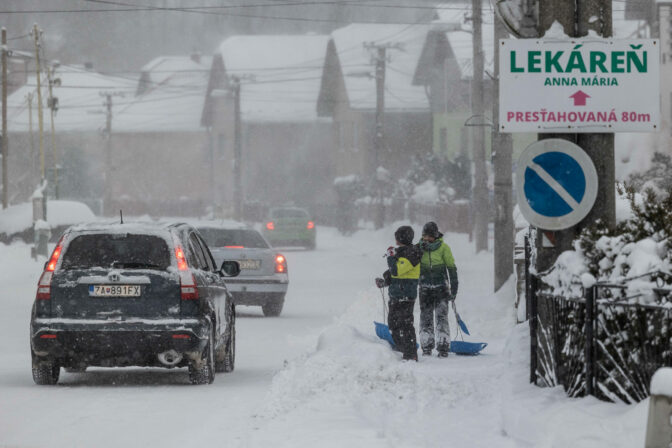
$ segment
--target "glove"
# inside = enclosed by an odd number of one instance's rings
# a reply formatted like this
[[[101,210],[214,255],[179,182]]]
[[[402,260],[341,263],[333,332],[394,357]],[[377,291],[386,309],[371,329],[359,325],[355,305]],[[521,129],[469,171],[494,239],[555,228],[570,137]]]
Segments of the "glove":
[[[385,280],[382,278],[376,278],[375,281],[376,286],[379,288],[384,288],[385,284]]]
[[[387,256],[393,257],[394,255],[395,257],[395,248],[393,246],[389,246],[386,252]]]

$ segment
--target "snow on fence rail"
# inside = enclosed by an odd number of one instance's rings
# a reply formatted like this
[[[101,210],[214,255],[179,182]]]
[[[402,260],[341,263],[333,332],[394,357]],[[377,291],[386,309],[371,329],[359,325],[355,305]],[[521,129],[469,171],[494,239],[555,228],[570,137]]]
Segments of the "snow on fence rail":
[[[671,339],[672,335],[672,288],[652,288],[649,293],[654,295],[654,304],[641,304],[634,300],[640,293],[628,297],[628,281],[619,284],[599,282],[584,290],[583,297],[566,297],[549,293],[550,288],[537,277],[530,274],[530,285],[528,298],[531,338],[531,381],[537,385],[550,387],[562,385],[568,395],[572,397],[591,395],[606,401],[636,403],[648,397],[651,378],[658,368],[672,365]],[[659,271],[650,275],[668,275]]]
[[[424,204],[411,200],[397,199],[389,200],[385,201],[384,214],[384,222],[388,223],[407,219],[416,224],[423,224],[429,221],[436,221],[443,232],[470,233],[471,226],[470,219],[470,204],[467,200],[444,203]],[[368,222],[375,222],[377,213],[379,213],[379,203],[374,199],[369,201],[358,201],[355,210],[357,220]]]

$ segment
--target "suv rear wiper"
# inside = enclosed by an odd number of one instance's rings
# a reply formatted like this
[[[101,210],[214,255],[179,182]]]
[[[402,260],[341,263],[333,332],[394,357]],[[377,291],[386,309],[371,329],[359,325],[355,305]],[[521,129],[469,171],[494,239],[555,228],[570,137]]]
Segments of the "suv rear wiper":
[[[111,267],[118,268],[127,268],[131,269],[136,268],[150,268],[165,269],[165,266],[161,266],[156,264],[140,262],[113,262]]]

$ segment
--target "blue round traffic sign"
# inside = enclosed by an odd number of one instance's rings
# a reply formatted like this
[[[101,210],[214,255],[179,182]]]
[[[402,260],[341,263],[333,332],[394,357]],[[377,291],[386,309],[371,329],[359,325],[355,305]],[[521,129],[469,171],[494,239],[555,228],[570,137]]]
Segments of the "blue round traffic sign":
[[[597,194],[597,175],[593,163],[587,155],[579,146],[562,139],[547,139],[533,143],[521,155],[518,166],[518,201],[522,213],[530,223],[540,228],[550,230],[558,230],[570,227],[581,221],[591,210]]]

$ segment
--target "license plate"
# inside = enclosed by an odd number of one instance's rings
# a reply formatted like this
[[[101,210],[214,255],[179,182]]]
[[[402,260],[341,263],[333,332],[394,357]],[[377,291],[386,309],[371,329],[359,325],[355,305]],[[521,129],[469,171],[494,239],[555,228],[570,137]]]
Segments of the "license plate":
[[[252,270],[256,270],[260,268],[261,260],[238,260],[241,269]]]
[[[139,297],[141,294],[141,285],[89,285],[89,295],[93,297]]]

